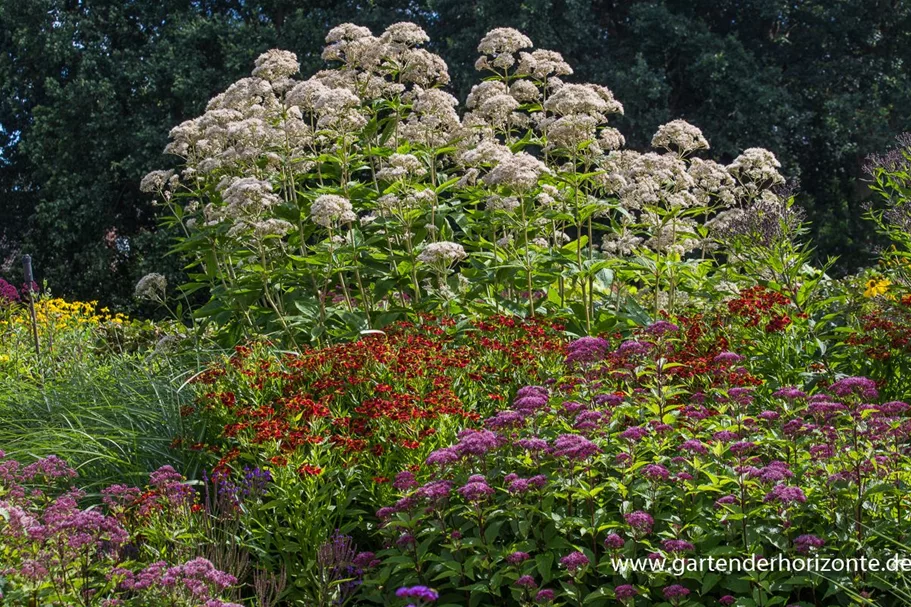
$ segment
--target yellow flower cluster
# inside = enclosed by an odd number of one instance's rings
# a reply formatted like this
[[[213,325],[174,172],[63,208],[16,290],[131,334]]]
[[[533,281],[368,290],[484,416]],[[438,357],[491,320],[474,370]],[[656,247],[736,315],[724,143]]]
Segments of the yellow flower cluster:
[[[98,308],[97,301],[83,302],[68,302],[59,298],[36,300],[35,307],[36,315],[39,326],[52,326],[58,328],[72,328],[109,322],[120,324],[128,321],[127,317],[120,313],[112,314],[108,308],[104,307]],[[17,311],[11,315],[8,321],[0,320],[0,325],[8,324],[14,327],[30,325],[30,312],[26,306],[19,306]]]

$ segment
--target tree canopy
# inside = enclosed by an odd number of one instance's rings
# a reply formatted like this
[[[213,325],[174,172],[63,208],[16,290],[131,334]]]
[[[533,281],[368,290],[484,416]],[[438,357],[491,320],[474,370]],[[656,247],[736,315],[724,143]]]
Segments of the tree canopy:
[[[578,78],[608,86],[624,104],[627,115],[616,124],[632,147],[644,147],[660,124],[681,117],[703,129],[717,158],[727,160],[753,144],[775,151],[786,174],[801,180],[797,202],[807,210],[820,255],[839,255],[842,272],[867,264],[874,246],[871,229],[861,220],[867,189],[860,180],[865,157],[886,147],[895,135],[911,128],[911,6],[903,0],[525,0],[411,0],[293,2],[289,0],[0,0],[0,272],[15,275],[19,253],[32,253],[38,274],[58,293],[126,306],[137,278],[149,271],[177,271],[177,259],[167,256],[169,237],[156,228],[156,209],[138,185],[145,172],[163,164],[161,154],[171,127],[202,112],[208,99],[245,74],[260,53],[275,46],[297,53],[305,76],[321,68],[322,39],[331,27],[348,20],[378,30],[399,20],[415,21],[431,35],[430,49],[446,58],[453,75],[452,92],[462,98],[478,77],[474,69],[477,44],[486,31],[499,26],[520,28],[540,48],[558,50],[576,68]]]

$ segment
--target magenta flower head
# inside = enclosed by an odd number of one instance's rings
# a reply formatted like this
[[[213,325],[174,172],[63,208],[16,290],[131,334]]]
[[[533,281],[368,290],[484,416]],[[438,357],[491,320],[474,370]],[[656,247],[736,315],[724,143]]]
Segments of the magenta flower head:
[[[795,550],[800,554],[806,555],[810,553],[813,548],[821,548],[825,543],[825,541],[813,535],[802,535],[797,537],[794,541]]]
[[[642,468],[642,474],[647,478],[653,481],[666,480],[669,478],[670,474],[668,470],[664,466],[657,464],[648,464]]]
[[[594,363],[603,360],[611,345],[604,338],[592,337],[582,337],[569,344],[567,347],[566,364],[579,363]]]
[[[772,394],[772,396],[789,400],[794,400],[806,398],[806,393],[794,387],[783,387]]]
[[[546,398],[550,395],[548,391],[545,387],[531,385],[529,386],[525,386],[519,389],[516,394],[516,399],[529,396],[536,396]]]
[[[715,356],[713,360],[716,363],[723,365],[730,365],[738,363],[744,360],[744,357],[732,352],[726,351]]]
[[[650,533],[654,524],[654,520],[651,515],[643,511],[635,511],[624,516],[626,521],[635,532],[641,534],[646,534]]]
[[[578,550],[560,559],[560,563],[564,566],[570,574],[574,574],[578,570],[590,564],[590,561],[586,555]]]
[[[684,540],[667,539],[662,542],[662,546],[665,551],[674,553],[681,552],[690,552],[696,549],[693,544]]]
[[[522,587],[527,589],[532,590],[537,588],[537,584],[534,579],[531,575],[524,575],[519,577],[515,583],[516,586]]]
[[[543,439],[535,437],[517,440],[515,444],[522,449],[533,452],[539,452],[547,450],[549,445],[547,441]]]
[[[437,591],[425,586],[415,586],[411,587],[405,587],[399,588],[396,592],[396,596],[400,598],[415,599],[428,603],[435,602],[439,597]]]
[[[625,544],[625,540],[618,534],[612,533],[605,538],[604,542],[604,546],[609,549],[614,550],[622,548]]]
[[[738,434],[734,432],[730,431],[720,431],[713,434],[713,438],[721,442],[725,443],[735,441],[739,438]]]
[[[693,453],[702,454],[706,454],[708,451],[707,447],[700,441],[694,439],[690,439],[681,444],[680,449]]]
[[[489,418],[484,421],[484,425],[489,429],[494,430],[498,430],[521,427],[525,422],[525,415],[516,411],[508,410],[504,410],[499,412],[493,417]]]
[[[646,328],[645,332],[652,336],[659,337],[664,335],[667,333],[675,332],[679,330],[678,326],[670,322],[662,320],[660,320],[653,323]]]
[[[553,601],[555,597],[554,591],[549,589],[543,589],[538,592],[535,598],[535,602],[539,604],[543,604],[548,603]]]
[[[833,394],[839,397],[857,396],[863,399],[870,400],[878,398],[878,391],[875,382],[869,378],[861,377],[846,377],[836,382],[829,387],[829,391]]]
[[[415,496],[426,499],[431,502],[436,503],[449,497],[452,487],[452,482],[447,480],[435,480],[427,483],[421,487],[415,492]]]
[[[577,461],[581,461],[587,459],[596,454],[601,452],[601,449],[594,443],[582,436],[573,434],[564,434],[555,439],[553,446],[554,450],[553,455],[556,457],[564,457],[570,460]]]
[[[400,491],[406,491],[414,488],[418,486],[413,473],[409,471],[403,471],[397,475],[393,483],[394,488]]]
[[[517,565],[523,563],[531,558],[529,554],[525,552],[519,551],[515,551],[507,556],[506,559],[507,562],[512,565]]]
[[[78,474],[66,461],[55,455],[50,455],[23,467],[19,473],[20,480],[25,481],[30,481],[39,480],[45,482],[51,482],[61,479],[66,480],[76,478]],[[164,468],[170,468],[169,465]]]
[[[634,586],[627,584],[617,586],[614,590],[616,598],[621,601],[625,601],[629,599],[633,598],[639,594],[638,590]]]
[[[675,604],[678,604],[680,600],[690,594],[690,590],[683,586],[678,584],[674,584],[663,588],[663,595]]]
[[[431,465],[443,466],[457,462],[461,456],[453,447],[445,447],[430,453],[426,460],[426,464]]]
[[[380,564],[376,557],[375,553],[371,552],[360,552],[355,557],[352,562],[353,565],[360,568],[365,569],[373,567],[375,563]]]
[[[651,350],[652,345],[648,343],[632,340],[621,343],[616,352],[619,357],[630,358],[634,356],[647,354]]]
[[[639,426],[632,426],[621,432],[619,436],[632,442],[637,442],[643,438],[648,435],[648,430]]]
[[[777,502],[786,505],[794,502],[805,503],[807,499],[803,491],[798,487],[780,484],[773,487],[772,491],[765,495],[764,502]]]
[[[730,595],[725,595],[720,598],[718,602],[724,607],[728,607],[736,602],[736,598]]]
[[[736,455],[742,455],[747,453],[751,451],[756,448],[756,444],[752,442],[748,441],[739,441],[730,445],[729,450]]]
[[[733,495],[727,495],[722,497],[715,501],[715,507],[720,508],[727,505],[737,505],[738,499]]]
[[[20,301],[20,296],[18,290],[12,285],[0,277],[0,305],[9,304]]]
[[[466,455],[483,456],[501,445],[501,440],[499,435],[489,430],[466,430],[459,433],[459,442],[453,449],[459,454]]]
[[[494,494],[495,490],[488,485],[485,480],[473,480],[469,479],[470,482],[458,489],[458,493],[468,502],[475,503],[482,501]]]

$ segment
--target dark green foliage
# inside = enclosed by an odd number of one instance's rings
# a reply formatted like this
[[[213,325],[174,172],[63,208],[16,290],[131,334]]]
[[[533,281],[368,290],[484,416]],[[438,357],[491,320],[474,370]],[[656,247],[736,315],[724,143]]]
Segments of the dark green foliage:
[[[894,134],[911,127],[911,5],[903,0],[737,0],[530,0],[521,3],[501,0],[384,0],[372,3],[217,0],[0,0],[0,272],[5,274],[19,252],[33,253],[39,278],[46,279],[58,293],[127,305],[136,279],[148,271],[180,272],[178,259],[165,256],[170,238],[156,229],[155,208],[137,186],[143,174],[163,164],[160,155],[171,127],[202,111],[208,99],[248,71],[258,53],[275,46],[297,52],[305,75],[319,69],[323,35],[333,25],[350,20],[377,30],[395,21],[413,20],[429,30],[432,48],[449,62],[455,91],[462,96],[477,78],[473,68],[477,41],[493,26],[514,26],[528,34],[538,47],[561,51],[583,80],[607,84],[626,105],[626,116],[618,125],[634,147],[644,146],[659,124],[679,116],[702,128],[722,161],[749,145],[768,147],[781,158],[785,173],[801,179],[800,201],[814,225],[820,255],[839,254],[843,272],[866,263],[873,233],[859,220],[867,188],[858,182],[864,157],[885,147]]]

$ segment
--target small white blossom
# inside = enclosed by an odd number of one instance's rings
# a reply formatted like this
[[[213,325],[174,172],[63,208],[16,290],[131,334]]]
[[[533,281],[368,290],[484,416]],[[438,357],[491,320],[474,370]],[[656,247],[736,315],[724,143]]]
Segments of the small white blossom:
[[[772,185],[784,183],[784,179],[777,170],[782,166],[773,153],[763,148],[748,148],[728,166],[728,170],[735,179],[742,183],[750,183],[760,185]]]
[[[505,53],[512,54],[524,48],[528,48],[532,46],[532,41],[526,36],[517,30],[510,28],[495,28],[487,33],[482,39],[477,48],[478,52],[487,55],[499,55]]]
[[[164,189],[174,175],[174,170],[157,170],[151,172],[144,176],[140,182],[140,191],[148,193],[154,193]]]
[[[418,256],[418,260],[424,263],[440,267],[447,267],[453,263],[465,258],[467,255],[463,247],[459,244],[445,241],[428,244]]]
[[[318,197],[311,206],[310,215],[310,219],[315,223],[324,227],[331,228],[337,224],[357,220],[356,216],[353,212],[351,202],[341,196],[329,194],[325,194]]]
[[[678,152],[685,154],[702,149],[708,149],[709,145],[700,129],[683,120],[675,120],[659,127],[651,142],[652,147],[662,148],[672,152]]]
[[[528,191],[536,186],[539,176],[543,173],[550,172],[543,162],[524,152],[508,156],[504,156],[496,166],[483,178],[484,182],[490,185],[503,185],[520,192]]]
[[[276,49],[272,49],[260,55],[256,60],[254,69],[251,75],[270,81],[278,81],[293,75],[299,72],[300,66],[296,55],[292,52]]]
[[[277,236],[281,237],[291,232],[294,228],[291,223],[280,219],[272,218],[258,222],[254,224],[254,236],[260,240],[268,236]]]
[[[134,292],[134,296],[139,299],[162,302],[164,298],[167,286],[167,281],[165,277],[158,273],[149,273],[141,278],[136,284]]]

